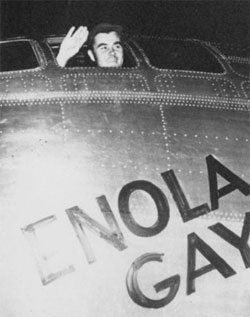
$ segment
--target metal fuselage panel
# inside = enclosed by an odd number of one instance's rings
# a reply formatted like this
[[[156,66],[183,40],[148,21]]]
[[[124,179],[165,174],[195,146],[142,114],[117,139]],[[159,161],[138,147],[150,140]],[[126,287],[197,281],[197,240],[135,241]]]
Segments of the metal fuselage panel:
[[[67,93],[50,100],[43,99],[39,100],[20,101],[16,104],[11,104],[1,107],[1,126],[2,162],[13,162],[13,169],[19,165],[14,162],[26,155],[36,155],[40,158],[40,150],[44,153],[52,151],[55,159],[60,159],[65,155],[70,157],[70,165],[75,159],[78,165],[92,175],[99,175],[103,181],[96,181],[95,190],[100,186],[107,190],[110,184],[113,190],[121,187],[121,183],[125,183],[133,179],[144,178],[154,181],[160,181],[159,173],[172,168],[183,180],[189,190],[193,191],[191,197],[196,197],[195,204],[200,200],[208,200],[208,193],[205,158],[209,154],[213,155],[238,174],[242,175],[247,180],[249,176],[248,160],[249,154],[249,113],[246,104],[217,98],[194,98],[187,96],[151,93],[101,92],[88,92],[84,97],[77,94]]]
[[[185,225],[182,221],[175,202],[161,176],[162,173],[172,169],[178,179],[191,207],[210,202],[206,160],[206,156],[212,155],[245,181],[249,181],[249,114],[245,105],[241,103],[198,98],[191,98],[153,93],[124,93],[115,91],[107,93],[93,92],[83,97],[64,94],[53,99],[30,100],[1,106],[1,146],[0,173],[1,207],[3,211],[1,222],[3,229],[1,233],[2,242],[8,240],[10,248],[23,248],[20,229],[52,214],[56,214],[63,233],[55,227],[49,236],[59,235],[60,239],[59,244],[68,250],[67,245],[73,239],[69,223],[65,221],[65,210],[77,205],[91,217],[103,223],[102,217],[95,201],[96,197],[105,196],[124,234],[128,249],[123,254],[109,246],[104,250],[103,242],[94,239],[93,248],[98,259],[94,267],[82,262],[82,258],[67,257],[67,263],[78,263],[77,269],[84,265],[84,273],[70,273],[64,281],[72,280],[72,287],[79,290],[90,304],[96,296],[96,284],[102,296],[103,309],[107,313],[108,309],[105,303],[113,292],[109,288],[105,296],[102,288],[108,281],[120,278],[135,258],[144,252],[164,252],[168,258],[168,269],[173,272],[178,269],[184,281],[186,272],[186,235],[192,231],[203,234],[207,243],[213,243],[213,239],[206,233],[208,225],[218,221],[234,224],[234,228],[240,229],[249,205],[248,198],[237,191],[221,199],[219,209]],[[118,195],[123,186],[135,180],[145,180],[160,188],[169,200],[170,222],[163,232],[155,237],[145,238],[134,236],[123,224],[118,211]],[[151,196],[134,194],[130,202],[131,211],[138,222],[147,225],[154,223],[157,214]],[[183,293],[175,300],[182,305],[165,306],[161,311],[162,316],[168,312],[175,316],[184,309],[193,314],[193,307]],[[119,307],[126,304],[126,310],[140,316],[141,311],[124,292],[122,280],[116,289],[119,296]],[[13,263],[12,273],[13,279],[19,277],[27,287],[27,275],[35,279],[35,284],[39,282],[35,270],[31,272],[15,270]],[[49,286],[54,294],[60,292],[57,287],[64,284],[63,280],[54,282]],[[45,289],[41,289],[32,282],[28,282],[30,288],[36,288],[35,293],[44,296]],[[218,252],[226,252],[226,256],[230,258],[230,245],[229,250],[216,242]],[[103,267],[107,268],[103,284],[95,278],[102,275]],[[19,257],[19,253],[11,256],[6,249],[6,257],[23,262]],[[155,280],[159,280],[157,266],[150,274]],[[98,313],[86,303],[84,307],[90,310],[89,315]],[[45,309],[48,315],[56,304],[49,304]],[[213,284],[211,280],[207,282],[206,291],[210,291]],[[80,280],[74,282],[74,274],[81,275]],[[112,306],[116,312],[118,304],[111,300]],[[223,284],[215,294],[227,287]],[[236,307],[240,307],[245,304],[238,301]],[[116,262],[116,274],[112,264]],[[168,273],[162,270],[162,277]],[[24,259],[30,258],[28,252]],[[62,264],[55,265],[57,270]],[[92,279],[90,285],[87,276]],[[197,282],[198,289],[202,286]],[[228,295],[233,298],[233,292]],[[220,311],[217,305],[215,311]],[[81,282],[82,277],[86,283]]]
[[[249,297],[248,272],[245,267],[239,250],[207,228],[219,221],[240,236],[245,216],[249,209],[249,198],[239,190],[230,191],[220,198],[218,208],[188,222],[183,221],[176,199],[172,197],[171,189],[163,179],[162,173],[172,170],[191,208],[204,204],[211,206],[207,159],[210,155],[244,182],[249,183],[250,176],[249,163],[249,100],[238,91],[239,85],[215,76],[162,72],[151,69],[117,70],[73,70],[53,68],[2,74],[0,118],[0,189],[1,227],[0,240],[5,242],[1,264],[1,284],[6,286],[1,296],[9,312],[14,316],[60,316],[67,317],[74,312],[76,316],[145,316],[145,312],[155,316],[165,316],[180,317],[184,312],[191,316],[209,315],[234,316],[241,312],[243,317],[248,316]],[[158,188],[166,198],[169,221],[164,230],[157,234],[143,237],[133,233],[123,221],[119,204],[119,197],[124,186],[138,180],[150,183],[149,187]],[[164,254],[163,263],[148,263],[138,280],[143,292],[150,298],[162,298],[167,293],[152,291],[152,285],[178,273],[181,279],[180,289],[172,303],[157,310],[146,310],[130,299],[126,287],[127,272],[136,258],[147,253]],[[127,248],[118,250],[112,244],[118,235],[112,236],[111,245],[106,244],[103,232],[96,237],[87,231],[98,227],[93,223],[85,230],[97,260],[91,266],[88,262],[91,252],[88,243],[83,247],[79,242],[82,232],[75,232],[64,211],[77,206],[90,217],[108,228],[95,198],[104,196],[123,234]],[[187,271],[190,253],[187,249],[187,241],[194,232],[209,245],[239,273],[225,281],[216,269],[196,278],[196,292],[190,296],[186,295]],[[157,212],[156,203],[148,193],[139,190],[130,194],[129,209],[137,223],[146,228],[157,224]],[[228,185],[226,179],[218,175],[218,188]],[[199,258],[196,271],[208,263]],[[228,310],[219,299],[226,293]],[[43,279],[44,275],[48,277],[49,285]],[[22,233],[28,236],[27,244]],[[34,251],[30,253],[29,243]]]

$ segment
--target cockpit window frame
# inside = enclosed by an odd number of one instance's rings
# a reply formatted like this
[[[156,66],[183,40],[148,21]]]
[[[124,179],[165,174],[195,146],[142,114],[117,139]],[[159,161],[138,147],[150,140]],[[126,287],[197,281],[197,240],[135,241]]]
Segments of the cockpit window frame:
[[[11,39],[7,40],[2,40],[0,41],[0,45],[3,44],[8,44],[6,43],[14,44],[18,42],[28,42],[34,54],[37,64],[37,66],[35,67],[21,69],[17,69],[0,71],[0,75],[5,74],[23,72],[31,72],[38,71],[43,69],[47,66],[47,62],[42,50],[36,40],[26,39]]]
[[[158,71],[163,72],[171,72],[176,73],[174,72],[193,73],[191,74],[197,73],[197,75],[202,74],[204,74],[216,76],[223,76],[227,74],[228,70],[218,57],[212,49],[207,47],[208,46],[203,45],[202,41],[190,39],[186,39],[182,40],[182,39],[163,38],[163,40],[170,40],[197,43],[214,58],[217,62],[221,66],[222,72],[214,72],[194,70],[183,69],[173,68],[168,68],[158,67],[154,65],[153,64],[150,58],[147,54],[143,47],[138,40],[144,39],[145,40],[154,42],[155,41],[160,39],[158,38],[151,37],[145,36],[141,37],[134,37],[133,40],[134,45],[135,45],[140,52],[140,53],[143,57],[147,66]]]

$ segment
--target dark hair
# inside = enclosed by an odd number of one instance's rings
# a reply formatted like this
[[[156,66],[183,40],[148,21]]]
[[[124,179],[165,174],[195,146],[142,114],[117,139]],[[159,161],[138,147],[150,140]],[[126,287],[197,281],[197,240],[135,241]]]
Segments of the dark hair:
[[[93,47],[94,41],[95,36],[100,33],[105,33],[116,32],[119,36],[121,39],[123,29],[122,28],[120,25],[114,25],[106,23],[102,23],[97,25],[89,32],[88,41],[88,45],[91,49]]]

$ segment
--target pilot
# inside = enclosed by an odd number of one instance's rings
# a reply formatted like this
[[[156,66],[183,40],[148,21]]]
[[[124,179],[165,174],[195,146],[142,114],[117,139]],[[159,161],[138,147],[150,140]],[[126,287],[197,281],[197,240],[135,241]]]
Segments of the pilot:
[[[115,25],[104,23],[96,25],[89,33],[87,27],[80,26],[75,32],[75,27],[71,27],[61,44],[57,58],[57,62],[61,67],[65,67],[70,58],[77,54],[84,43],[89,42],[89,48],[87,52],[91,60],[96,63],[100,67],[121,67],[123,64],[124,55],[121,41],[122,31],[122,27],[118,25]]]

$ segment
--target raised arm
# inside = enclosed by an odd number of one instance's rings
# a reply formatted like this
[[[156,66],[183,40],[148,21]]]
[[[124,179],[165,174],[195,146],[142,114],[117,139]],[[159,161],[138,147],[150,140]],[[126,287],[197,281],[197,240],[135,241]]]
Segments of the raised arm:
[[[63,67],[67,64],[68,60],[76,54],[78,53],[83,44],[87,41],[88,35],[88,31],[87,27],[80,26],[75,32],[75,27],[71,27],[67,34],[63,40],[60,47],[59,52],[57,56],[57,61],[60,66]]]

